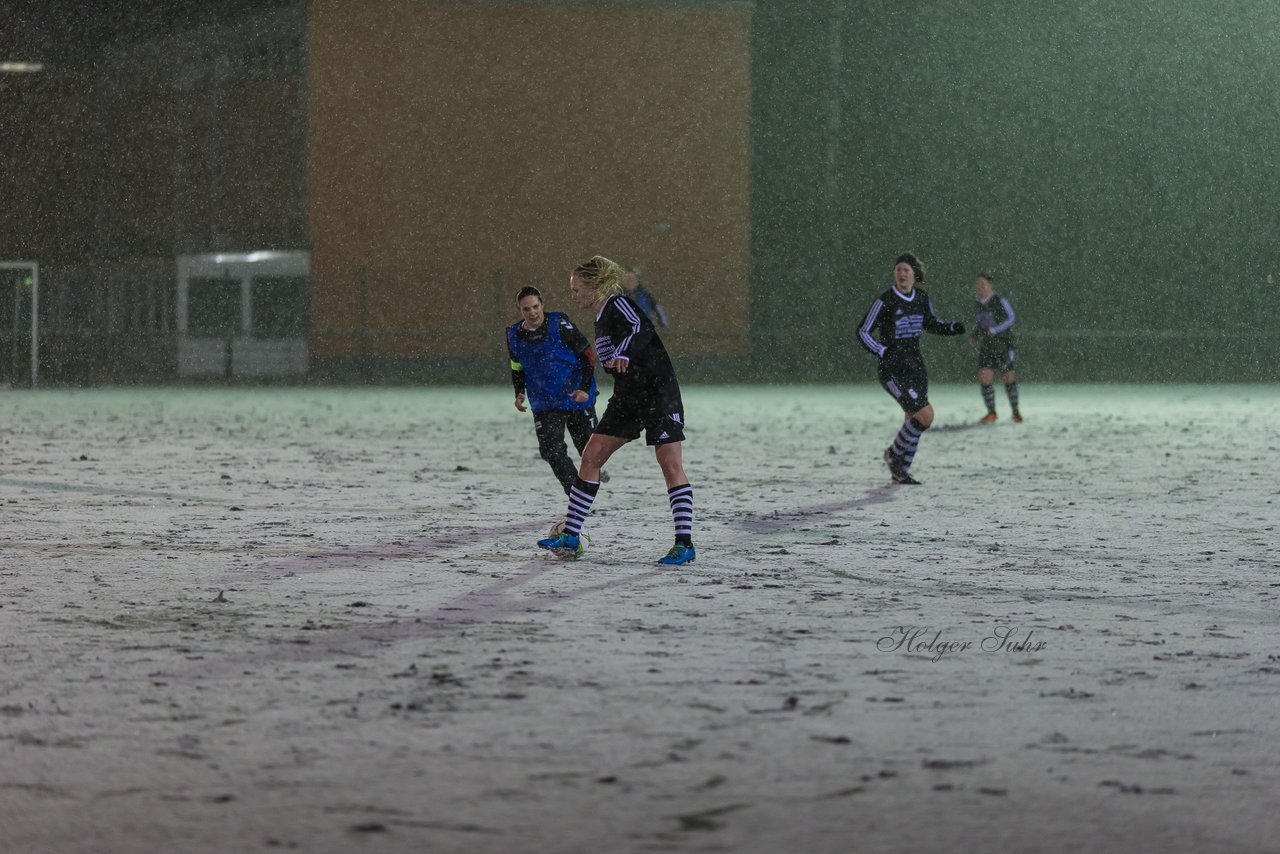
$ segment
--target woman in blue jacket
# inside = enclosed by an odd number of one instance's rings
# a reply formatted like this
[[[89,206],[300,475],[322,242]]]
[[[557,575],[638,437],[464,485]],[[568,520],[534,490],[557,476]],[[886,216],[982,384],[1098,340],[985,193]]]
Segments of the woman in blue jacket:
[[[574,482],[577,469],[568,456],[564,433],[566,429],[580,455],[597,422],[594,406],[597,390],[594,374],[594,356],[591,344],[567,316],[559,312],[545,312],[540,292],[529,285],[516,293],[522,320],[510,325],[506,331],[516,408],[522,412],[532,408],[540,455],[548,463],[567,495]]]

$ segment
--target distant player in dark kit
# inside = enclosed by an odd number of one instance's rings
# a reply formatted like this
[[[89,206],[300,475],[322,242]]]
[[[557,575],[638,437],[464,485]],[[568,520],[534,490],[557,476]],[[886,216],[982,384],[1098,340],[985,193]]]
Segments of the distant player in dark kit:
[[[678,566],[695,560],[696,553],[692,538],[693,493],[681,461],[685,421],[680,389],[671,360],[649,317],[623,291],[624,270],[616,263],[598,254],[578,265],[570,276],[570,297],[579,308],[593,308],[596,312],[594,344],[598,360],[614,378],[614,392],[602,417],[582,454],[580,466],[569,496],[563,530],[537,543],[563,557],[575,557],[583,553],[579,533],[599,491],[601,467],[619,448],[645,433],[647,445],[652,445],[664,478],[675,531],[675,544],[657,563]]]
[[[994,291],[994,279],[990,274],[982,273],[976,277],[975,288],[977,296],[976,313],[976,329],[970,340],[978,349],[978,377],[987,414],[981,419],[981,424],[991,424],[997,420],[995,392],[993,388],[994,370],[1000,370],[1012,412],[1012,422],[1020,424],[1024,422],[1019,410],[1019,397],[1015,374],[1016,349],[1012,329],[1016,320],[1014,309],[1008,300]]]
[[[648,289],[640,278],[640,271],[636,268],[631,268],[626,271],[623,282],[624,293],[641,308],[644,313],[659,327],[666,328],[669,324],[669,317],[665,308]]]
[[[576,469],[568,455],[564,435],[566,428],[580,455],[596,424],[595,402],[597,393],[591,344],[567,316],[559,312],[545,312],[541,295],[537,288],[530,286],[520,289],[516,296],[522,319],[506,328],[512,382],[515,392],[515,407],[522,412],[526,411],[526,401],[533,414],[540,455],[549,464],[567,495],[575,479]]]
[[[902,254],[895,260],[894,285],[874,301],[859,327],[858,336],[863,346],[879,359],[878,378],[882,386],[898,402],[905,414],[904,423],[891,446],[885,450],[883,456],[895,484],[919,484],[909,473],[922,433],[933,423],[934,411],[927,398],[928,384],[926,369],[919,347],[919,338],[923,331],[941,335],[961,335],[965,330],[963,323],[939,321],[926,292],[915,285],[925,281],[924,267],[913,254]]]

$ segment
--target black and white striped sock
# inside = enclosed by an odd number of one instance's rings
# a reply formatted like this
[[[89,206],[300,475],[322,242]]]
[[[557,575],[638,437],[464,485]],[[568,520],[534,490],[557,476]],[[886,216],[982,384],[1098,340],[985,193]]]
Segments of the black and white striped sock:
[[[1017,382],[1006,384],[1005,388],[1011,408],[1014,412],[1018,412],[1019,407]]]
[[[564,531],[575,536],[579,535],[599,490],[600,482],[592,482],[576,477],[570,489],[565,517]]]
[[[916,453],[921,435],[927,428],[913,417],[907,420],[898,433],[892,446],[892,452],[899,462],[903,471],[909,469]]]
[[[981,387],[982,396],[988,412],[993,414],[996,410],[996,400],[993,384],[983,384]]]
[[[690,484],[686,483],[668,490],[668,497],[674,525],[676,542],[685,545],[692,545],[693,491]]]

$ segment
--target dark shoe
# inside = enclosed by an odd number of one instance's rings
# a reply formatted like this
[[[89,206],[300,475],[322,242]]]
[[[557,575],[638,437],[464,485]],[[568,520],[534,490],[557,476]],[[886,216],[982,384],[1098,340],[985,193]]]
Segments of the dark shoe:
[[[884,449],[883,458],[890,472],[892,481],[899,484],[919,484],[920,482],[911,477],[907,470],[901,466],[892,452],[892,447]]]

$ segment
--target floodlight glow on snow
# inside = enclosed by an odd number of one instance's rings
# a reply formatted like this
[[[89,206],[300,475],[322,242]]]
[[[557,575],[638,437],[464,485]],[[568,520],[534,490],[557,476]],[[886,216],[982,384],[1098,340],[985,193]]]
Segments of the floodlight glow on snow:
[[[0,62],[0,73],[41,73],[44,69],[44,64],[39,62],[4,61],[6,62]]]

